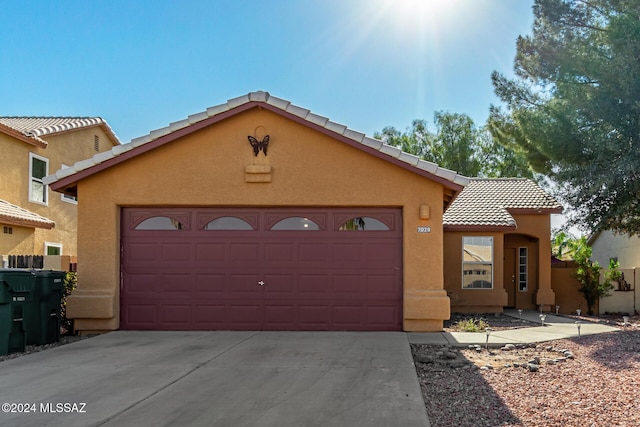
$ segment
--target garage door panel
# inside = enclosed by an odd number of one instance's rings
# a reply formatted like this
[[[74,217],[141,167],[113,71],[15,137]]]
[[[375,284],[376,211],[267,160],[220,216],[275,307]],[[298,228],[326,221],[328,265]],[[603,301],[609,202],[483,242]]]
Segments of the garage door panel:
[[[377,263],[380,267],[388,265],[392,265],[395,266],[400,264],[401,260],[397,248],[397,242],[384,242],[380,243],[371,243],[366,246],[366,263]]]
[[[147,217],[172,216],[173,208],[144,208],[138,216],[136,208],[123,208],[122,235],[122,260],[123,286],[121,294],[121,327],[131,329],[341,330],[400,330],[402,326],[402,254],[401,213],[399,209],[361,208],[354,210],[311,208],[176,208],[183,216],[181,223],[194,225],[169,231],[135,229]],[[364,217],[368,228],[380,220],[385,227],[363,230],[356,228],[345,230],[343,218],[350,219]],[[306,228],[286,229],[271,228],[283,221],[289,225],[312,224]],[[239,227],[237,218],[249,219]]]
[[[336,243],[332,246],[333,252],[333,258],[332,256],[333,265],[336,266],[353,263],[359,263],[363,261],[363,246],[359,243]]]
[[[226,244],[222,242],[218,243],[195,243],[195,260],[199,262],[214,263],[218,263],[223,266],[226,261]]]
[[[144,293],[150,293],[152,294],[156,292],[156,285],[158,280],[156,274],[127,274],[124,278],[127,284],[125,292],[129,294]]]
[[[289,243],[264,243],[264,261],[270,264],[279,262],[290,263],[297,261],[297,255],[296,245],[293,241]]]
[[[315,264],[315,265],[326,266],[330,264],[331,258],[331,247],[329,243],[320,242],[316,243],[298,243],[298,262],[308,267]]]
[[[402,291],[400,282],[398,280],[397,275],[385,275],[380,274],[376,275],[368,275],[366,285],[367,296],[372,299],[396,299],[402,297]]]
[[[300,329],[311,330],[324,330],[329,329],[330,321],[330,307],[327,305],[308,305],[302,304],[298,306],[298,322]]]
[[[192,323],[192,307],[190,303],[184,303],[182,304],[163,304],[160,311],[160,323],[172,329],[176,327],[180,328],[188,326]]]
[[[299,274],[297,282],[298,292],[299,296],[303,298],[320,297],[324,295],[331,294],[331,276],[328,274]]]
[[[226,294],[226,290],[227,276],[223,274],[195,274],[195,290],[197,298],[219,298]]]
[[[196,304],[193,309],[193,323],[199,327],[197,328],[208,329],[225,329],[228,327],[229,315],[227,306],[224,304],[217,304],[213,303],[211,304]]]
[[[155,304],[143,303],[136,304],[135,302],[131,302],[127,307],[125,312],[127,323],[136,328],[143,329],[153,329],[157,323],[157,310]]]
[[[142,242],[138,243],[129,243],[126,249],[129,262],[137,263],[138,262],[156,262],[157,258],[158,258],[157,249],[158,244],[155,242]]]
[[[368,306],[366,309],[368,323],[382,330],[397,330],[397,328],[401,327],[401,323],[398,320],[400,313],[397,306],[387,305],[389,306]],[[392,328],[395,324],[396,328]]]
[[[253,265],[255,266],[260,264],[261,260],[259,256],[260,252],[258,243],[240,243],[236,244],[232,243],[228,244],[229,250],[229,263],[232,265]]]
[[[339,298],[348,298],[350,294],[353,297],[358,298],[362,296],[362,292],[364,288],[364,283],[365,279],[360,275],[356,274],[334,274],[332,278],[332,289],[328,291],[338,295],[339,295]]]
[[[230,314],[230,323],[241,327],[252,328],[259,328],[262,323],[262,314],[263,310],[261,301],[257,301],[253,302],[249,302],[241,304],[231,304],[229,312]]]
[[[262,280],[260,275],[256,274],[237,274],[231,273],[229,276],[229,284],[228,293],[230,298],[254,298],[258,296],[261,297],[263,292],[261,287],[258,282]]]
[[[159,277],[159,291],[169,293],[192,293],[195,282],[190,274],[164,274]]]
[[[350,330],[358,330],[362,328],[364,309],[359,305],[336,305],[332,307],[332,320],[334,325],[341,329]]]
[[[264,297],[268,299],[275,298],[286,298],[291,299],[296,297],[297,276],[292,274],[265,274],[263,280],[265,283],[263,286]]]
[[[288,330],[295,329],[296,317],[296,307],[292,305],[286,305],[278,304],[274,305],[267,303],[264,307],[264,317],[265,329],[281,329]]]
[[[186,243],[165,243],[161,245],[161,260],[164,262],[188,262],[192,258],[191,249],[192,244]]]

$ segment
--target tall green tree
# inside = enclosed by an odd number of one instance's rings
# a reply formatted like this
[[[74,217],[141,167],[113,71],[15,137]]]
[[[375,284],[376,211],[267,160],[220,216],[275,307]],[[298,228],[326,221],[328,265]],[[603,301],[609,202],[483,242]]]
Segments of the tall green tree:
[[[589,231],[604,229],[635,235],[640,234],[640,2],[636,0],[536,0],[533,8],[534,22],[532,35],[518,37],[513,80],[495,71],[492,76],[495,92],[506,105],[506,110],[492,106],[488,126],[494,137],[505,146],[518,146],[536,172],[550,176],[558,185],[557,196],[572,208],[571,223]]]
[[[533,172],[529,167],[524,156],[519,153],[517,147],[507,147],[497,143],[490,133],[484,128],[478,128],[468,115],[440,111],[434,114],[435,131],[431,132],[428,128],[428,123],[424,120],[414,120],[410,128],[402,132],[393,127],[386,127],[374,136],[393,146],[449,169],[454,170],[463,175],[471,177],[533,177]]]

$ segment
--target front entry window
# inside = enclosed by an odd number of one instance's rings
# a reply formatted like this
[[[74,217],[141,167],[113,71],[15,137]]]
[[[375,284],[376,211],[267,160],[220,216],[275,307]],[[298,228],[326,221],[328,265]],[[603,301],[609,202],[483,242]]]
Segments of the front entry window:
[[[528,247],[520,247],[519,250],[518,273],[518,289],[522,292],[526,292],[528,288]]]
[[[464,289],[493,289],[493,238],[489,236],[465,236],[463,239],[463,262],[462,268],[463,272],[462,285]]]

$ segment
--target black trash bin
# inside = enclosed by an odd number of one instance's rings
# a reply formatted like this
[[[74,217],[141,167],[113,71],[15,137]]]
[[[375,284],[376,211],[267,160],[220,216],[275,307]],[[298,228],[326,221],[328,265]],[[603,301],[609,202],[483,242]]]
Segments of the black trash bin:
[[[41,345],[58,342],[60,337],[60,316],[61,300],[64,288],[64,279],[67,272],[52,270],[31,270],[35,277],[35,291],[37,300],[37,304],[28,307],[30,311],[34,307],[37,313],[29,313],[30,319],[33,318],[33,324],[29,322],[29,327],[25,331],[27,344]]]
[[[6,354],[25,351],[26,337],[25,331],[33,321],[32,313],[38,298],[35,294],[35,277],[29,270],[17,269],[0,269],[0,354]]]

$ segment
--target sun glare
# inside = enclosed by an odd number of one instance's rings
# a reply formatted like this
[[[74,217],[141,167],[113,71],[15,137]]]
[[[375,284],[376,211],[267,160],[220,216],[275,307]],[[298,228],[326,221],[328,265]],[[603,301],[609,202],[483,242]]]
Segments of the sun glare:
[[[436,24],[453,18],[462,6],[460,0],[392,0],[389,6],[392,12],[402,25],[415,25]]]

